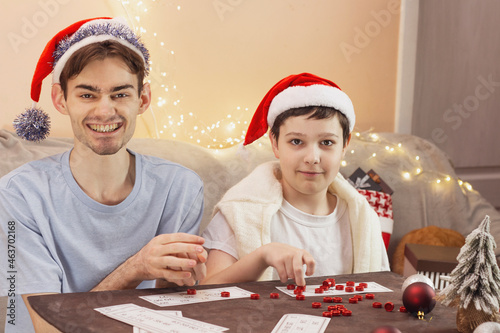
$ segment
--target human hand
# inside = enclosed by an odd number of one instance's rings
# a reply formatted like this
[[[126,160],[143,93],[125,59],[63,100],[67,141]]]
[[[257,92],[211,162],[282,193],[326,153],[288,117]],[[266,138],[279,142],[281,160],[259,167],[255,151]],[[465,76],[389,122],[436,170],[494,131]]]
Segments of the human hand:
[[[137,278],[142,280],[161,279],[181,285],[194,285],[196,281],[205,274],[205,263],[207,256],[207,252],[203,247],[204,239],[200,236],[183,233],[176,233],[172,234],[163,234],[155,237],[130,259],[130,265],[136,270]]]
[[[305,284],[303,265],[306,265],[306,270],[305,275],[309,276],[314,273],[315,265],[315,259],[305,250],[281,243],[270,243],[262,246],[259,250],[262,251],[262,257],[267,265],[275,268],[276,269],[282,283],[285,283],[289,278],[294,279],[295,283],[300,286],[304,286]]]
[[[205,249],[202,253],[195,253],[197,254],[189,253],[184,253],[178,254],[178,258],[187,258],[192,259],[197,261],[197,264],[192,268],[184,269],[186,268],[168,266],[168,269],[179,271],[187,271],[191,273],[191,277],[186,279],[176,280],[171,280],[171,282],[175,283],[180,286],[186,285],[189,286],[196,284],[196,282],[201,280],[205,278],[207,270],[205,264],[207,260],[208,254]]]

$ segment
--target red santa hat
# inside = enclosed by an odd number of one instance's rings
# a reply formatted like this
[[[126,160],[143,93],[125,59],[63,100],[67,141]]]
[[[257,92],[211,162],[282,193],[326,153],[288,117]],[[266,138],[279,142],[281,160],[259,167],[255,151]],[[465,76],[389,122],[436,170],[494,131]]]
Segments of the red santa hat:
[[[30,96],[33,102],[32,107],[27,109],[14,120],[14,126],[18,135],[29,141],[41,141],[48,136],[50,129],[50,121],[47,114],[36,106],[40,98],[41,89],[43,80],[51,73],[53,73],[52,84],[59,83],[61,73],[70,57],[78,50],[87,45],[107,40],[116,41],[136,52],[144,61],[147,75],[149,68],[149,53],[138,37],[130,28],[123,18],[99,17],[98,18],[86,19],[72,24],[59,32],[48,42],[39,59],[32,79]]]
[[[295,108],[313,106],[322,106],[335,108],[346,116],[349,122],[349,132],[352,132],[355,124],[355,115],[353,105],[349,97],[334,82],[309,73],[300,73],[302,74],[291,75],[283,79],[273,86],[265,96],[257,108],[247,131],[243,145],[247,145],[258,139],[266,133],[268,129],[272,127],[277,116],[285,111]]]

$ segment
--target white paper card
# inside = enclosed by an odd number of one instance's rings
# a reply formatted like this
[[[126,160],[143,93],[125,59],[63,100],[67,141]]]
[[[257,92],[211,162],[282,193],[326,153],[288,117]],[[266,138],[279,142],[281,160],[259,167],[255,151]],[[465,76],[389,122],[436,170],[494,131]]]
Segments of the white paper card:
[[[344,286],[344,290],[336,290],[334,286],[329,288],[331,289],[323,291],[323,293],[315,293],[315,289],[320,287],[321,285],[306,285],[306,291],[301,293],[306,297],[317,296],[335,296],[355,294],[366,293],[392,292],[392,290],[381,285],[375,282],[365,282],[368,286],[362,291],[358,291],[354,290],[353,292],[346,292],[345,289],[345,284],[335,284]],[[294,290],[288,290],[287,287],[275,287],[280,291],[290,296],[295,297]],[[360,283],[356,283],[357,286]]]
[[[183,292],[144,296],[139,297],[161,307],[205,302],[218,301],[239,298],[249,298],[252,293],[243,289],[236,287],[228,287],[226,288],[222,288],[198,290],[196,294],[192,295],[188,295],[186,291]],[[231,295],[228,297],[221,297],[221,291],[228,291]]]
[[[304,332],[311,333],[323,333],[326,329],[331,319],[327,317],[322,317],[310,315],[298,314],[285,314],[280,320],[271,333],[293,333],[297,332],[304,333]]]
[[[178,311],[172,310],[174,311],[166,310],[152,310],[154,311],[161,314],[169,314],[178,316],[182,317],[182,311]],[[151,332],[144,330],[138,327],[134,326],[133,329],[133,333],[151,333]]]
[[[95,310],[109,317],[128,324],[135,327],[135,331],[144,331],[152,333],[171,333],[184,332],[188,333],[217,332],[222,332],[229,329],[220,326],[214,325],[200,321],[179,316],[175,314],[163,313],[133,304],[124,304],[120,305],[106,307],[96,308]]]

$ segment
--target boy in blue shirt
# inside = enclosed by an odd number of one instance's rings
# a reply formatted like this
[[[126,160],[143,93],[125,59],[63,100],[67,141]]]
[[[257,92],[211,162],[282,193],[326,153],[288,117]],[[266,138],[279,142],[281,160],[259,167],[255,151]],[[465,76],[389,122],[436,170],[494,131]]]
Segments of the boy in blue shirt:
[[[5,327],[7,332],[32,332],[33,328],[21,296],[39,293],[60,293],[126,289],[144,287],[164,286],[173,285],[192,285],[205,276],[206,252],[202,246],[203,240],[198,234],[203,208],[203,185],[199,176],[182,166],[160,159],[135,153],[125,148],[134,133],[137,116],[146,111],[151,101],[150,85],[143,80],[149,69],[149,52],[122,19],[98,18],[78,22],[61,31],[47,45],[39,61],[33,79],[31,95],[34,102],[38,102],[43,78],[53,70],[52,101],[58,111],[69,117],[74,134],[74,147],[70,151],[26,164],[6,175],[0,181],[0,248],[13,247],[11,260],[4,254],[0,259],[1,295],[8,296],[9,309]],[[46,124],[38,122],[46,116],[38,108],[32,108],[15,123],[19,133],[29,139],[39,140],[45,137]],[[44,322],[33,312],[34,324],[42,331],[46,330]],[[12,283],[5,283],[13,274]]]

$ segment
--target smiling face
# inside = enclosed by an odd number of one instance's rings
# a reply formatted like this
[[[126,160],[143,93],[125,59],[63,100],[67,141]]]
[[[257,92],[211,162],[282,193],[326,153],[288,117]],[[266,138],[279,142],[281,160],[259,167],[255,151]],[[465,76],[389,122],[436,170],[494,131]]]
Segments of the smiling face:
[[[272,147],[275,155],[280,161],[283,191],[285,199],[306,196],[326,196],[328,187],[333,181],[339,171],[342,158],[344,157],[347,145],[343,146],[343,131],[337,115],[328,118],[320,119],[309,118],[310,115],[301,115],[287,118],[280,127],[280,133],[277,141],[271,134]]]
[[[54,104],[61,113],[69,115],[75,138],[75,150],[85,147],[100,155],[109,155],[114,154],[124,147],[133,135],[135,128],[137,115],[142,114],[150,104],[150,92],[149,85],[145,84],[140,94],[138,92],[138,80],[137,75],[131,73],[126,64],[119,57],[109,57],[102,60],[95,60],[86,65],[80,73],[67,81],[66,97],[59,84],[53,85],[52,96]]]

